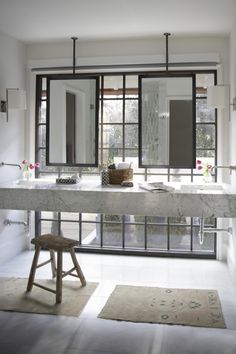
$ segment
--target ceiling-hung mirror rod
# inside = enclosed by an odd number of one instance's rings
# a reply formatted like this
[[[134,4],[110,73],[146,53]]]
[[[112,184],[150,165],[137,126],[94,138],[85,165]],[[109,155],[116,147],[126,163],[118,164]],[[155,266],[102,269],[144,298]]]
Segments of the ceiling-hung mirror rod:
[[[73,74],[75,74],[76,66],[76,40],[79,38],[77,37],[71,37],[71,38],[73,42]]]
[[[169,69],[169,54],[168,43],[168,39],[171,34],[172,33],[165,32],[164,35],[166,38],[166,69],[167,73]]]

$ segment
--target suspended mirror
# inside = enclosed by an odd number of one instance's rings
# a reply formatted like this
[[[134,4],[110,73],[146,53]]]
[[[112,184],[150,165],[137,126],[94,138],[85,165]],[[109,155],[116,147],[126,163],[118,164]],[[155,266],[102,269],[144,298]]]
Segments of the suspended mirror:
[[[139,95],[140,99],[139,104],[139,167],[146,167],[195,168],[195,76],[191,74],[167,72],[169,73],[161,73],[153,75],[140,75],[139,80]]]
[[[46,144],[46,165],[90,166],[94,167],[98,165],[98,121],[99,99],[99,78],[95,76],[82,75],[76,74],[70,75],[61,74],[57,75],[47,75],[47,106],[46,129],[47,133]]]

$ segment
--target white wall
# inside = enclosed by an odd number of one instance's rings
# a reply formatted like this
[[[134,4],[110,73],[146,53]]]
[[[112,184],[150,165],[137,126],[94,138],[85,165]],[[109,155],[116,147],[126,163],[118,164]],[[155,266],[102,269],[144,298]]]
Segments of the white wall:
[[[20,88],[25,89],[26,48],[22,43],[0,32],[0,100],[6,100],[6,88]],[[24,158],[24,147],[25,113],[22,111],[11,111],[9,115],[9,122],[6,122],[5,118],[1,115],[0,120],[0,162],[17,163],[21,163]],[[21,220],[25,219],[25,212],[19,211],[0,210],[0,263],[10,259],[26,247],[27,242],[23,226],[4,226],[3,221],[7,218],[15,220]],[[4,167],[0,167],[0,182],[11,181],[21,177],[20,168],[3,166]]]
[[[160,62],[165,63],[165,39],[163,35],[163,38],[156,38],[117,40],[111,40],[89,41],[85,42],[78,40],[76,44],[76,65],[83,65],[121,64],[144,63],[155,63]],[[220,37],[208,36],[190,37],[192,36],[180,37],[175,37],[173,34],[169,39],[169,62],[182,61],[182,62],[191,61],[200,61],[219,60],[219,65],[217,66],[218,78],[218,83],[223,84],[228,84],[231,80],[229,74],[229,36],[224,36]],[[28,68],[36,68],[62,66],[72,66],[72,42],[69,38],[67,42],[32,44],[27,46]],[[218,115],[218,165],[229,164],[230,160],[229,131],[230,133],[229,120],[229,112],[222,110]],[[34,115],[35,111],[34,104],[35,78],[36,74],[29,71],[28,79],[31,98],[31,109],[28,118],[28,145],[30,148],[29,154],[33,156],[34,146],[33,131],[34,133]],[[227,183],[231,180],[228,171],[219,170],[219,180]],[[234,58],[231,57],[232,67],[236,61],[234,50]],[[231,41],[236,41],[235,34]],[[220,248],[221,240],[218,244],[218,249]],[[236,150],[231,147],[231,151]]]
[[[232,100],[236,95],[236,21],[230,36],[230,81],[229,79],[230,87],[230,100],[232,104]],[[236,219],[232,219],[232,223],[233,233],[232,237],[229,237],[227,241],[228,250],[227,259],[228,263],[236,282]],[[229,140],[230,144],[229,155],[231,165],[236,165],[236,111],[233,111],[231,105],[230,109],[231,117],[229,130],[230,132],[230,138]],[[230,178],[231,186],[233,191],[236,192],[236,171],[232,171]]]

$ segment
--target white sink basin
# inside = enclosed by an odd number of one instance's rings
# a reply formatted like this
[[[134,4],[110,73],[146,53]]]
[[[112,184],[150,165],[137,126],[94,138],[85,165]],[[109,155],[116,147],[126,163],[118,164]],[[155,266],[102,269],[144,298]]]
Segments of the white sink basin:
[[[207,183],[205,184],[191,184],[181,185],[181,186],[180,190],[184,192],[195,192],[199,193],[203,192],[222,193],[223,191],[223,186],[216,183],[207,184]]]
[[[45,185],[45,186],[47,185],[54,184],[56,183],[52,180],[36,179],[32,179],[28,180],[17,180],[15,184],[17,185],[28,186]]]

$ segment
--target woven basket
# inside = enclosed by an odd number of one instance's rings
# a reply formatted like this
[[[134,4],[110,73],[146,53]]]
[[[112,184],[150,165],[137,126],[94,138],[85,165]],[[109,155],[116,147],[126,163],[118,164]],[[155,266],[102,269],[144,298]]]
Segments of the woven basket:
[[[119,185],[124,181],[129,180],[129,181],[133,179],[133,169],[129,169],[131,168],[127,169],[109,169],[109,184],[112,184]]]

